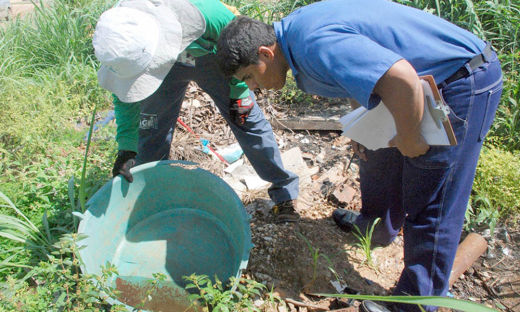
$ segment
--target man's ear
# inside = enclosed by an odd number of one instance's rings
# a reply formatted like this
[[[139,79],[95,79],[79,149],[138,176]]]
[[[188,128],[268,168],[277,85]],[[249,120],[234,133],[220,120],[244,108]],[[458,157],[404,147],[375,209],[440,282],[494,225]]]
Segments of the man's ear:
[[[273,60],[274,58],[274,49],[273,49],[270,47],[264,46],[260,46],[258,50],[259,54],[259,58],[264,61],[267,60]]]

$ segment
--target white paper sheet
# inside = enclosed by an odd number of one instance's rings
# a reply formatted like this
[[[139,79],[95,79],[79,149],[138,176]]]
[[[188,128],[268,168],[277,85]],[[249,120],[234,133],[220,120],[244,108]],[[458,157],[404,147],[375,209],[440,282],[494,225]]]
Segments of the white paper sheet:
[[[384,103],[380,102],[378,106],[371,110],[361,107],[342,117],[338,120],[343,124],[343,135],[362,144],[368,149],[375,150],[388,147],[388,143],[397,133],[393,117]],[[450,145],[449,139],[443,127],[439,128],[431,115],[425,100],[425,107],[421,124],[421,132],[426,141],[430,145]],[[425,98],[429,96],[433,98],[433,93],[429,85],[426,81],[422,80],[422,82]]]

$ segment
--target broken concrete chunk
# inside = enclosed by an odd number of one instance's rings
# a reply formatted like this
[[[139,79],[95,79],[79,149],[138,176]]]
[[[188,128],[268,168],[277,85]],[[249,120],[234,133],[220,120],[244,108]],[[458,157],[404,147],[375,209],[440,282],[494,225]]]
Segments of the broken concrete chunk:
[[[233,171],[238,167],[243,165],[244,163],[244,159],[239,159],[239,160],[231,164],[231,165],[224,169],[224,172],[232,174]]]
[[[300,188],[307,185],[311,184],[310,174],[306,163],[303,158],[303,155],[301,151],[297,146],[293,148],[286,151],[281,154],[282,161],[285,169],[294,173],[299,176],[300,180]]]
[[[261,189],[268,186],[267,185],[271,182],[266,181],[262,179],[257,175],[253,175],[249,176],[246,176],[242,179],[244,180],[246,185],[249,190],[256,190]]]
[[[343,208],[347,206],[352,200],[356,192],[357,191],[353,188],[347,185],[343,185],[343,186],[336,187],[335,189],[329,197],[328,199],[339,207]]]
[[[223,179],[235,192],[239,197],[241,199],[243,199],[244,195],[244,194],[247,190],[247,189],[246,185],[235,178],[231,176],[225,176],[227,177],[223,177]]]

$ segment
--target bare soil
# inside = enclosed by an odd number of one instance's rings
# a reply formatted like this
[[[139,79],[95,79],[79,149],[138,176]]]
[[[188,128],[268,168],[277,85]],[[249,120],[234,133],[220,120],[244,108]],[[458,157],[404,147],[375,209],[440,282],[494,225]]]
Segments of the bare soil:
[[[248,191],[242,196],[248,212],[251,216],[252,241],[255,246],[251,252],[247,269],[243,276],[263,283],[286,301],[287,307],[272,308],[266,311],[326,311],[330,310],[357,311],[359,302],[318,296],[317,293],[336,294],[341,292],[368,295],[391,295],[403,267],[403,243],[401,235],[389,247],[372,250],[372,266],[367,261],[366,255],[355,245],[360,242],[353,234],[343,232],[336,226],[331,217],[333,210],[339,207],[356,210],[361,207],[358,177],[358,158],[353,158],[348,139],[341,137],[337,131],[305,131],[274,130],[282,152],[297,146],[301,150],[308,168],[320,168],[311,176],[310,183],[301,186],[299,201],[302,217],[301,222],[296,224],[277,224],[271,212],[272,204],[265,189],[258,191]],[[491,237],[488,230],[479,233],[488,240],[488,249],[451,287],[449,296],[480,303],[501,311],[520,311],[520,275],[518,271],[520,255],[520,227],[499,225]],[[214,149],[235,143],[233,135],[214,107],[210,98],[193,85],[187,92],[187,98],[180,117],[201,137],[209,140]],[[177,124],[171,157],[177,159],[196,160],[201,166],[223,177],[224,164],[197,151],[201,144],[192,144],[193,135]],[[318,108],[322,105],[336,105],[315,97],[313,105],[286,104],[282,107],[272,105],[274,94],[268,94],[258,99],[268,119],[289,115],[305,115],[305,110]],[[352,190],[348,202],[341,202],[330,196],[333,191],[342,187]],[[323,177],[335,173],[336,177],[325,183]],[[257,299],[256,303],[260,308],[266,299]]]
[[[27,0],[13,0],[15,1],[11,1],[13,14],[13,18],[17,18],[22,17],[33,11],[34,11],[35,5],[35,4],[38,5],[39,1],[31,2],[33,1]]]

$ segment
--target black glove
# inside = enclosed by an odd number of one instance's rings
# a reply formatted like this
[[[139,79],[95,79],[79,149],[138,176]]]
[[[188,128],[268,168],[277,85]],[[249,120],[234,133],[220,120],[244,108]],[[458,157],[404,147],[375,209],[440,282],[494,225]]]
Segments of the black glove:
[[[254,100],[250,97],[242,99],[235,100],[237,99],[231,99],[230,104],[230,113],[231,117],[237,125],[243,125],[252,110],[254,105]]]
[[[137,153],[130,151],[120,150],[117,155],[116,161],[112,170],[113,176],[115,177],[120,174],[130,183],[134,182],[133,181],[133,177],[131,173],[130,174],[130,170],[135,164],[135,158]]]

